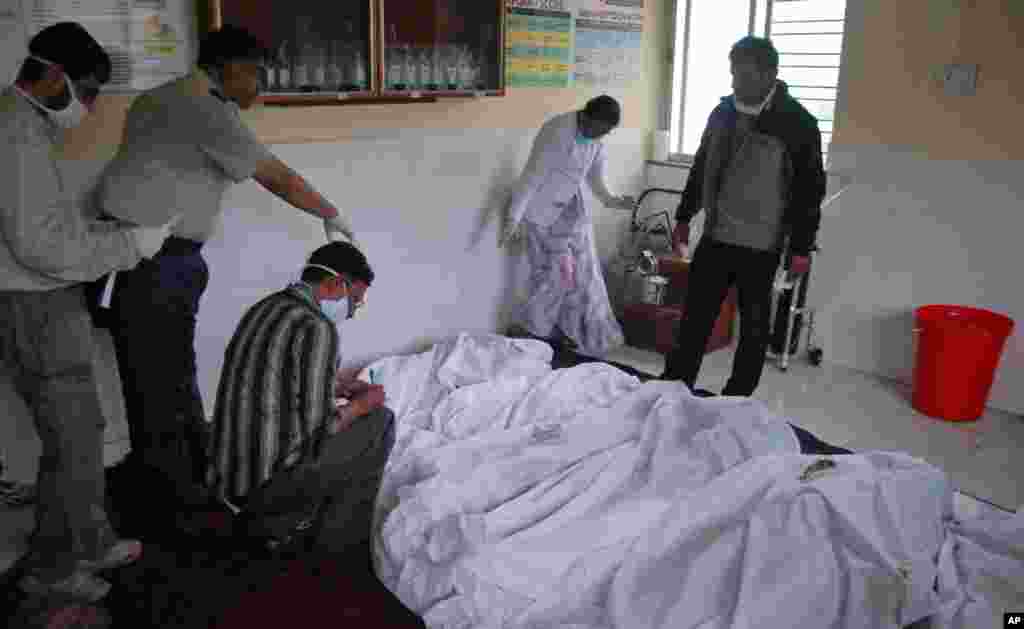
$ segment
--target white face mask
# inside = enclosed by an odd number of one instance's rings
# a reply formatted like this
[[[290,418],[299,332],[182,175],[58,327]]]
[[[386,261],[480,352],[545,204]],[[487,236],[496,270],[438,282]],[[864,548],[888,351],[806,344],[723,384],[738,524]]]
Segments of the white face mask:
[[[320,305],[321,311],[337,325],[348,319],[354,318],[355,309],[349,295],[338,300],[324,300],[320,301]],[[342,277],[335,271],[325,266],[316,264],[308,264],[307,267],[317,268],[326,272],[336,277]],[[351,283],[343,279],[350,293],[352,289]]]
[[[52,121],[59,127],[66,130],[77,127],[82,121],[87,113],[87,109],[78,98],[72,82],[65,72],[64,78],[71,97],[69,104],[61,110],[52,109],[23,91],[19,90],[26,98],[45,111]],[[31,58],[48,66],[56,65],[54,63],[36,56],[31,56]]]
[[[750,106],[742,102],[734,95],[734,103],[737,111],[744,114],[754,116],[759,116],[771,101],[777,88],[774,85],[766,97],[759,105]]]
[[[349,309],[349,300],[347,296],[339,300],[333,301],[321,301],[320,304],[321,311],[338,326],[345,320],[350,318]]]

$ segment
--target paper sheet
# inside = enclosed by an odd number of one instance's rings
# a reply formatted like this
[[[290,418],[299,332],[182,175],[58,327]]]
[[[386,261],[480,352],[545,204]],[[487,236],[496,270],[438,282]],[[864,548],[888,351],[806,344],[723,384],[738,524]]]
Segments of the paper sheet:
[[[575,81],[578,86],[626,86],[643,74],[644,0],[578,0],[580,4],[575,26]]]

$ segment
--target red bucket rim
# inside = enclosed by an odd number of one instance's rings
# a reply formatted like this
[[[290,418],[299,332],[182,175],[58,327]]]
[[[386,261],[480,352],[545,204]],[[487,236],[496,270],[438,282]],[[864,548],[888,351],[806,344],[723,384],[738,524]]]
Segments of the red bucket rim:
[[[994,334],[1007,335],[1011,334],[1015,327],[1015,321],[1008,316],[986,309],[960,305],[933,304],[919,307],[915,309],[915,318],[918,322],[937,323],[954,321],[958,320],[986,330]]]

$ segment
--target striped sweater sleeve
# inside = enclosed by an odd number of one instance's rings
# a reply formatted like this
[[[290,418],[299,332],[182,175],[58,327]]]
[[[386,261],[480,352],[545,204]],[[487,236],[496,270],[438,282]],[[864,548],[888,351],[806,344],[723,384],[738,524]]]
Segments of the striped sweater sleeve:
[[[278,467],[287,468],[301,461],[310,460],[318,455],[321,443],[334,408],[334,383],[336,379],[339,347],[337,331],[329,321],[321,318],[308,318],[293,336],[290,343],[292,370],[286,374],[289,398],[296,403],[285,411],[289,417],[283,418],[282,427],[292,433],[280,440],[292,444],[283,457],[278,457]]]

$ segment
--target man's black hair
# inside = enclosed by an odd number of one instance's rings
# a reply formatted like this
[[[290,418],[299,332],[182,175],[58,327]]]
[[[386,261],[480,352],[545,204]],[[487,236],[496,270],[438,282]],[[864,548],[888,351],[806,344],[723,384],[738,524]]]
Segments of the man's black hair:
[[[618,102],[613,98],[607,95],[601,95],[590,100],[585,106],[584,111],[588,118],[604,122],[613,126],[618,126],[621,119],[621,108]]]
[[[207,33],[200,42],[197,66],[204,68],[218,68],[229,62],[236,61],[251,61],[266,62],[269,57],[269,52],[264,43],[245,29],[229,24],[225,24],[218,29]]]
[[[341,275],[346,276],[354,281],[361,281],[368,285],[373,283],[375,275],[364,254],[357,247],[345,242],[331,242],[315,250],[306,264],[315,264],[329,268]],[[302,280],[315,285],[334,276],[324,270],[313,267],[308,267],[303,270]]]
[[[62,66],[66,74],[73,80],[79,80],[92,75],[102,84],[108,83],[112,74],[112,64],[110,56],[99,43],[81,24],[74,22],[59,22],[46,27],[31,38],[27,46],[30,54]],[[18,80],[31,83],[41,80],[48,68],[47,64],[28,57],[18,73]]]
[[[741,60],[752,60],[761,72],[778,71],[779,55],[770,39],[752,36],[746,36],[734,44],[730,52],[729,58],[732,63]]]

